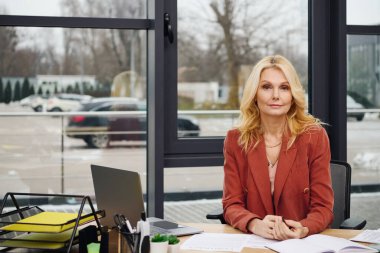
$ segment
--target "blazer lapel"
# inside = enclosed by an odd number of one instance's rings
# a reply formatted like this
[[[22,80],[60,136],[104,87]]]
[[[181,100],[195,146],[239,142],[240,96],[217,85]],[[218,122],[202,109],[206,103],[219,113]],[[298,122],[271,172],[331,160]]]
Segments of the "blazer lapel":
[[[270,191],[270,184],[267,158],[265,149],[265,145],[262,140],[255,148],[250,149],[247,155],[248,164],[249,170],[256,185],[263,203],[268,214],[274,214],[271,192]]]
[[[285,183],[292,167],[295,159],[296,158],[297,150],[295,143],[287,150],[287,145],[289,140],[287,137],[283,137],[281,149],[279,156],[276,174],[275,178],[274,193],[274,204],[275,210],[277,206]]]

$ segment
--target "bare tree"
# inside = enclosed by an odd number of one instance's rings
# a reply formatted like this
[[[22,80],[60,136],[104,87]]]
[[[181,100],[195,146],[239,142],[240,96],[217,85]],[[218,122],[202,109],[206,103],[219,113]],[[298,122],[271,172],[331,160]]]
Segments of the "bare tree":
[[[269,14],[273,8],[280,8],[275,15],[282,9],[273,2],[268,2],[263,6],[259,6],[258,1],[254,0],[243,0],[241,1],[227,0],[220,1],[212,0],[210,6],[215,15],[215,22],[222,30],[223,37],[221,39],[225,50],[229,89],[228,104],[230,108],[239,108],[239,89],[240,85],[239,74],[241,64],[250,64],[261,56],[261,51],[271,45],[275,44],[275,40],[270,33],[262,31],[273,24],[273,16]],[[257,7],[253,12],[252,9],[253,6]]]
[[[15,62],[15,58],[14,55],[16,51],[16,46],[18,45],[19,39],[16,30],[16,28],[10,27],[0,27],[0,75],[4,76],[5,75],[9,75],[14,67]]]
[[[224,5],[220,6],[219,2],[213,1],[210,5],[211,9],[215,12],[216,18],[217,23],[222,27],[224,36],[224,43],[227,55],[228,60],[227,65],[227,69],[229,78],[228,82],[230,88],[228,100],[228,104],[233,108],[238,108],[239,104],[238,89],[239,89],[238,74],[239,65],[237,59],[237,55],[235,50],[234,45],[233,22],[235,5],[233,1],[229,0],[224,0]]]
[[[250,0],[205,0],[195,2],[196,7],[182,6],[190,9],[190,12],[179,13],[179,67],[188,68],[194,72],[198,67],[198,74],[208,70],[210,74],[201,75],[204,81],[217,80],[223,85],[227,84],[229,89],[228,99],[226,108],[238,109],[239,105],[239,93],[248,73],[247,69],[251,68],[264,55],[276,54],[283,54],[292,60],[295,59],[303,63],[302,67],[305,66],[305,57],[300,57],[301,53],[295,52],[290,55],[288,49],[293,42],[293,33],[302,33],[299,20],[295,20],[290,14],[299,11],[299,2],[292,0],[285,6],[281,0],[268,1]],[[299,14],[300,19],[303,14]],[[208,60],[203,57],[207,56]],[[307,26],[305,22],[305,30]]]

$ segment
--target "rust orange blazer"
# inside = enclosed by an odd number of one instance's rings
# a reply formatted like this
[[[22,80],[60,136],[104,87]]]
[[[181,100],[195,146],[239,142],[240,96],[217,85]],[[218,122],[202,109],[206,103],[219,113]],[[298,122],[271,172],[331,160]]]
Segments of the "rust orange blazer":
[[[322,127],[314,128],[299,135],[291,147],[287,149],[288,137],[283,137],[274,184],[273,201],[271,193],[268,166],[264,142],[262,141],[255,147],[245,153],[238,144],[239,130],[235,129],[228,132],[224,143],[224,177],[223,202],[224,217],[227,223],[246,233],[248,222],[254,218],[262,219],[267,215],[272,214],[282,216],[286,219],[298,221],[304,226],[309,228],[309,235],[321,232],[331,224],[333,219],[333,191],[331,186],[330,165],[330,152],[328,136]]]

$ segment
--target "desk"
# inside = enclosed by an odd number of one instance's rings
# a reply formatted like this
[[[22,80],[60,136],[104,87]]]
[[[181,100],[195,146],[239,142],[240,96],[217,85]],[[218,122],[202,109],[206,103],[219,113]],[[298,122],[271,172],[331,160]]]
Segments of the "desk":
[[[212,224],[192,223],[186,223],[185,225],[196,227],[201,229],[205,232],[216,233],[243,233],[240,231],[235,229],[228,225],[220,224]],[[328,229],[321,233],[323,234],[348,239],[353,237],[361,232],[360,230],[352,230],[332,229]],[[261,252],[263,253],[274,252],[268,249],[262,249],[244,248],[242,252],[243,253],[259,253]],[[199,253],[202,251],[188,251],[182,250],[181,253]],[[184,237],[180,237],[180,239],[181,243],[187,240],[191,236],[188,236]]]
[[[183,223],[186,225],[199,228],[205,232],[214,233],[243,233],[240,231],[235,229],[228,225],[220,224],[191,223]],[[348,239],[360,233],[360,230],[350,230],[330,229],[326,229],[322,234],[344,238]],[[109,253],[115,253],[120,252],[117,250],[118,240],[118,236],[113,232],[111,232],[110,237],[110,249]],[[259,253],[261,252],[263,253],[274,252],[268,249],[262,249],[244,248],[242,253]],[[20,252],[26,253],[44,252],[39,250],[17,249],[12,250],[7,252]],[[182,250],[181,253],[200,253],[203,251],[188,251]],[[180,237],[181,243],[191,237],[189,236]],[[78,246],[74,246],[71,252],[78,252]]]

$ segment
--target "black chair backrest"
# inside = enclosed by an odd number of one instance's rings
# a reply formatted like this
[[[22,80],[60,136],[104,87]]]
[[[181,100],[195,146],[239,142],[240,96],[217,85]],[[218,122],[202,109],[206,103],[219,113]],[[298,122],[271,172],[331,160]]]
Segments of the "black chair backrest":
[[[334,211],[333,209],[334,217],[334,221],[330,228],[338,228],[344,220],[350,217],[350,202],[351,172],[351,168],[349,164],[345,162],[337,161],[331,161],[330,165],[332,182],[332,186],[334,193]]]

